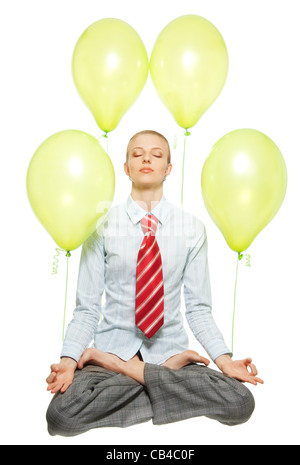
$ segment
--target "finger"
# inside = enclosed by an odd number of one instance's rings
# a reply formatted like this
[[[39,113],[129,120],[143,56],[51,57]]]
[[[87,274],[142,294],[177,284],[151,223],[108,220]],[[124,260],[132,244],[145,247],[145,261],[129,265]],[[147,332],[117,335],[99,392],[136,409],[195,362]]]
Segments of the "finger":
[[[249,366],[249,369],[251,373],[253,376],[257,376],[258,372],[256,367],[255,365],[251,363]]]
[[[47,388],[47,391],[52,391],[50,390],[54,389],[57,385],[56,381],[55,383],[50,383]]]
[[[248,377],[244,379],[244,381],[254,385],[256,386],[259,382],[259,384],[264,384],[264,381],[259,378],[255,377]]]
[[[253,374],[251,375],[256,376],[258,372],[255,366],[252,362],[252,359],[250,358],[246,358],[248,359],[243,360],[243,364],[245,365],[245,369],[246,368],[248,373]]]
[[[53,383],[56,377],[56,373],[54,373],[52,372],[48,377],[46,380],[46,381],[48,384]]]
[[[66,391],[70,386],[72,383],[73,382],[68,382],[70,383],[66,383],[62,386],[61,391],[61,393],[67,392]]]
[[[58,364],[52,364],[50,368],[52,372],[58,372],[60,368],[60,365]]]
[[[199,360],[207,366],[210,364],[210,361],[204,357],[200,356],[200,357],[201,360]]]
[[[257,386],[257,382],[253,379],[250,378],[245,381],[248,382],[250,384]]]
[[[237,379],[243,383],[249,383],[255,385],[257,385],[257,382],[255,378],[250,376],[242,375],[235,378]]]
[[[263,384],[264,384],[264,381],[261,379],[257,377],[255,378],[254,378],[258,383]]]
[[[250,363],[251,364],[247,367],[250,368],[250,372],[253,376],[257,376],[258,372],[256,366],[254,364]]]
[[[206,358],[200,355],[198,352],[194,351],[186,351],[189,352],[189,359],[191,362],[202,363],[206,365],[206,366],[210,364],[210,361]]]
[[[62,384],[57,384],[51,391],[52,394],[56,394],[55,393],[59,392],[62,387]]]

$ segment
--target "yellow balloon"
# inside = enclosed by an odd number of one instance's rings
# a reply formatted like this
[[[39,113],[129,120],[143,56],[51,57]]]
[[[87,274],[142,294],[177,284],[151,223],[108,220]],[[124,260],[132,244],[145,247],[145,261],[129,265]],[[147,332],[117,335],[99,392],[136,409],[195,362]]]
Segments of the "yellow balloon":
[[[108,18],[96,22],[86,29],[79,39],[74,50],[72,62],[72,71],[75,84],[80,95],[94,116],[99,127],[107,133],[115,129],[123,116],[136,100],[145,85],[149,71],[149,61],[146,49],[140,37],[132,27],[122,20],[112,18]]]
[[[204,163],[201,180],[204,203],[211,217],[223,234],[230,248],[239,253],[247,249],[261,230],[271,221],[280,208],[285,197],[287,186],[287,171],[284,159],[277,145],[266,135],[254,129],[241,129],[232,132],[221,138],[213,147],[210,154]]]
[[[196,15],[185,15],[174,20],[165,27],[156,40],[150,59],[150,71],[152,80],[162,101],[169,110],[180,127],[187,129],[193,127],[217,98],[225,83],[228,72],[228,54],[226,45],[220,33],[213,24],[204,18]]]
[[[115,185],[115,175],[113,166],[109,157],[103,149],[98,140],[86,133],[74,130],[68,130],[54,134],[43,142],[37,149],[32,158],[27,171],[27,192],[29,200],[34,212],[39,220],[52,237],[59,247],[67,251],[76,249],[95,231],[97,224],[109,209],[113,200]]]

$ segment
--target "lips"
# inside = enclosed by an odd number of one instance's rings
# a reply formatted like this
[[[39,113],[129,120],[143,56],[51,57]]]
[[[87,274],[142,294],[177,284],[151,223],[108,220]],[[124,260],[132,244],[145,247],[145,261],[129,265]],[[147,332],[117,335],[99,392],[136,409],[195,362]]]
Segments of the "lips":
[[[143,168],[145,169],[141,169],[140,172],[145,173],[149,173],[153,172],[153,170],[149,168]]]

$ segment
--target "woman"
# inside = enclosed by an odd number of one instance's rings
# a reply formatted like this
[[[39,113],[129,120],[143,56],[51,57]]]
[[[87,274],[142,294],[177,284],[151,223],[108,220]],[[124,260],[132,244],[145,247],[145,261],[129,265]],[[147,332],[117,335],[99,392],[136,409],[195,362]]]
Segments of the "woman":
[[[240,382],[253,384],[262,383],[250,358],[240,361],[234,361],[212,316],[210,286],[207,259],[207,242],[205,228],[199,219],[169,203],[163,195],[163,185],[172,170],[169,144],[165,137],[154,131],[143,131],[132,137],[128,145],[124,169],[132,184],[131,193],[126,202],[111,208],[105,220],[94,234],[83,245],[78,281],[76,308],[65,338],[60,363],[51,366],[51,373],[47,379],[48,389],[55,395],[47,411],[48,431],[52,435],[72,436],[96,427],[111,426],[123,427],[151,420],[156,424],[163,424],[203,415],[210,417],[228,425],[235,425],[248,421],[254,409],[253,394]],[[209,360],[188,348],[188,339],[184,328],[180,309],[183,284],[187,321],[195,336],[222,373],[208,368]],[[104,290],[106,298],[105,305],[100,305]],[[93,339],[93,348],[88,348]]]

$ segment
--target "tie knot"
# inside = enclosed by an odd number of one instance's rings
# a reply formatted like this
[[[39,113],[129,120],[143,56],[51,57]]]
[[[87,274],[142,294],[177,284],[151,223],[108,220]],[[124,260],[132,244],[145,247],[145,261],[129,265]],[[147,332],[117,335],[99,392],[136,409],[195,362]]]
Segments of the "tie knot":
[[[156,234],[157,227],[158,223],[158,219],[153,215],[146,215],[146,216],[142,218],[141,223],[144,234],[145,234],[150,231],[151,234],[154,235]]]

